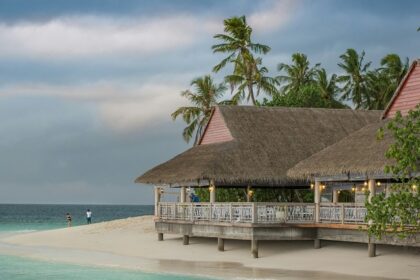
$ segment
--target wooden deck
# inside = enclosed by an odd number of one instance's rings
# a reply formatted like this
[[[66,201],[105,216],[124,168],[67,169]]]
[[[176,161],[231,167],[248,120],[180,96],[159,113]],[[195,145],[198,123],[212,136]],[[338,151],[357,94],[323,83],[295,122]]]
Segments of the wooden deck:
[[[369,256],[375,256],[376,244],[398,245],[420,247],[420,233],[405,240],[400,240],[386,236],[381,240],[376,240],[368,236],[365,223],[366,209],[363,204],[345,203],[218,203],[176,203],[160,202],[157,206],[155,225],[159,240],[163,240],[163,234],[175,234],[182,235],[184,245],[188,245],[190,237],[206,237],[217,238],[219,250],[223,251],[224,239],[230,239],[247,240],[251,241],[251,252],[254,257],[258,257],[258,241],[265,240],[314,240],[314,248],[320,248],[322,240],[364,243],[368,244]]]

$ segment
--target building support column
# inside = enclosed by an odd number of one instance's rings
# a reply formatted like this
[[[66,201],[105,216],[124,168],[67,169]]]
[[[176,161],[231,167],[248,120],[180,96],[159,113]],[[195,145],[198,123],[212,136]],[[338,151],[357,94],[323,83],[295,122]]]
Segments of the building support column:
[[[216,201],[216,186],[214,185],[214,181],[212,180],[211,179],[209,188],[210,194],[210,203],[215,203]]]
[[[369,192],[368,201],[371,202],[371,200],[376,193],[375,184],[376,186],[376,181],[372,179],[371,178],[368,182],[368,188]],[[371,257],[375,257],[376,255],[376,245],[369,237],[368,248],[368,256]],[[371,222],[370,220],[369,222]]]
[[[254,239],[252,239],[251,242],[251,251],[253,258],[258,258],[258,240]]]
[[[369,239],[368,248],[368,256],[371,257],[375,257],[376,255],[376,244],[372,242],[371,243]]]
[[[154,208],[155,217],[159,217],[159,205],[161,197],[161,188],[157,186],[155,186],[154,191],[154,202],[155,210]]]
[[[163,233],[158,233],[158,241],[163,241],[164,239],[164,237]]]
[[[315,179],[314,193],[315,211],[315,222],[318,223],[320,222],[320,210],[321,192],[321,185],[320,181],[316,180]]]
[[[376,181],[372,179],[371,178],[368,182],[368,186],[369,194],[368,200],[370,203],[372,198],[376,193],[376,188],[375,190]]]
[[[333,191],[332,202],[334,203],[338,203],[339,197],[339,190],[335,189]]]
[[[320,249],[321,247],[321,240],[319,239],[315,239],[314,242],[314,249]]]
[[[186,198],[185,202],[188,203],[192,202],[191,200],[192,188],[188,187],[187,190]]]
[[[219,238],[217,239],[218,243],[218,251],[224,251],[224,240],[223,238]]]
[[[183,235],[183,245],[189,245],[189,236],[187,235]]]
[[[185,203],[186,201],[186,187],[181,187],[180,190],[180,201],[181,203]]]

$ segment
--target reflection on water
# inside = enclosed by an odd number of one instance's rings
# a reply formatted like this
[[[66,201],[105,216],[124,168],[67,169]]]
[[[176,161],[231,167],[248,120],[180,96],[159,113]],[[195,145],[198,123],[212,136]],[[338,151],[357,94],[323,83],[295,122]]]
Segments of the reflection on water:
[[[204,262],[191,262],[168,260],[162,260],[158,262],[163,271],[169,269],[176,273],[184,271],[190,271],[192,274],[216,276],[223,275],[223,278],[232,279],[244,279],[248,278],[253,279],[269,279],[292,280],[307,280],[311,279],[328,280],[390,280],[397,280],[394,278],[372,277],[357,276],[330,272],[289,270],[275,269],[270,269],[250,268],[238,263],[230,263],[222,262],[218,263],[210,262],[212,263]]]

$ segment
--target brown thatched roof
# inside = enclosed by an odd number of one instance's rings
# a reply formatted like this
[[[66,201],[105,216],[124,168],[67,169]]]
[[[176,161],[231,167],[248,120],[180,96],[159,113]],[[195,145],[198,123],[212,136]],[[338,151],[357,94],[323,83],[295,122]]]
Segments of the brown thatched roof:
[[[293,108],[275,107],[226,106],[220,106],[219,108],[225,122],[234,140],[220,143],[200,145],[191,148],[183,153],[164,163],[155,167],[136,179],[136,182],[154,184],[179,184],[201,180],[215,180],[216,185],[231,185],[276,186],[295,184],[296,180],[290,180],[286,174],[287,170],[300,161],[327,147],[368,124],[379,121],[381,113],[380,111],[358,111],[347,109]]]
[[[377,132],[379,128],[385,126],[386,121],[380,121],[382,122],[370,124],[344,138],[338,142],[303,160],[287,171],[287,175],[295,179],[306,179],[316,176],[320,177],[329,176],[335,176],[341,174],[368,175],[375,177],[384,175],[384,166],[394,163],[385,157],[385,153],[389,146],[393,141],[392,135],[386,132],[382,140],[377,140]]]

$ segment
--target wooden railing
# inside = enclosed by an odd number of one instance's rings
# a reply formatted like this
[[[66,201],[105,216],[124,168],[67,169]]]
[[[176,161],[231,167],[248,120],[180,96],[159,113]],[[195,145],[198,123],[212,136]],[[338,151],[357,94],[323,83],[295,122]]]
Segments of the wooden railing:
[[[204,221],[216,223],[248,223],[271,224],[294,223],[294,224],[305,223],[316,223],[316,204],[312,203],[174,203],[162,202],[158,204],[158,218],[161,220],[175,220],[196,222],[200,221]],[[365,222],[366,209],[363,204],[357,204],[341,203],[337,204],[323,203],[319,205],[319,222],[324,223],[346,223],[361,224]]]
[[[337,223],[348,223],[361,224],[365,223],[365,218],[367,211],[364,204],[345,203],[322,203],[320,206],[320,222]]]

